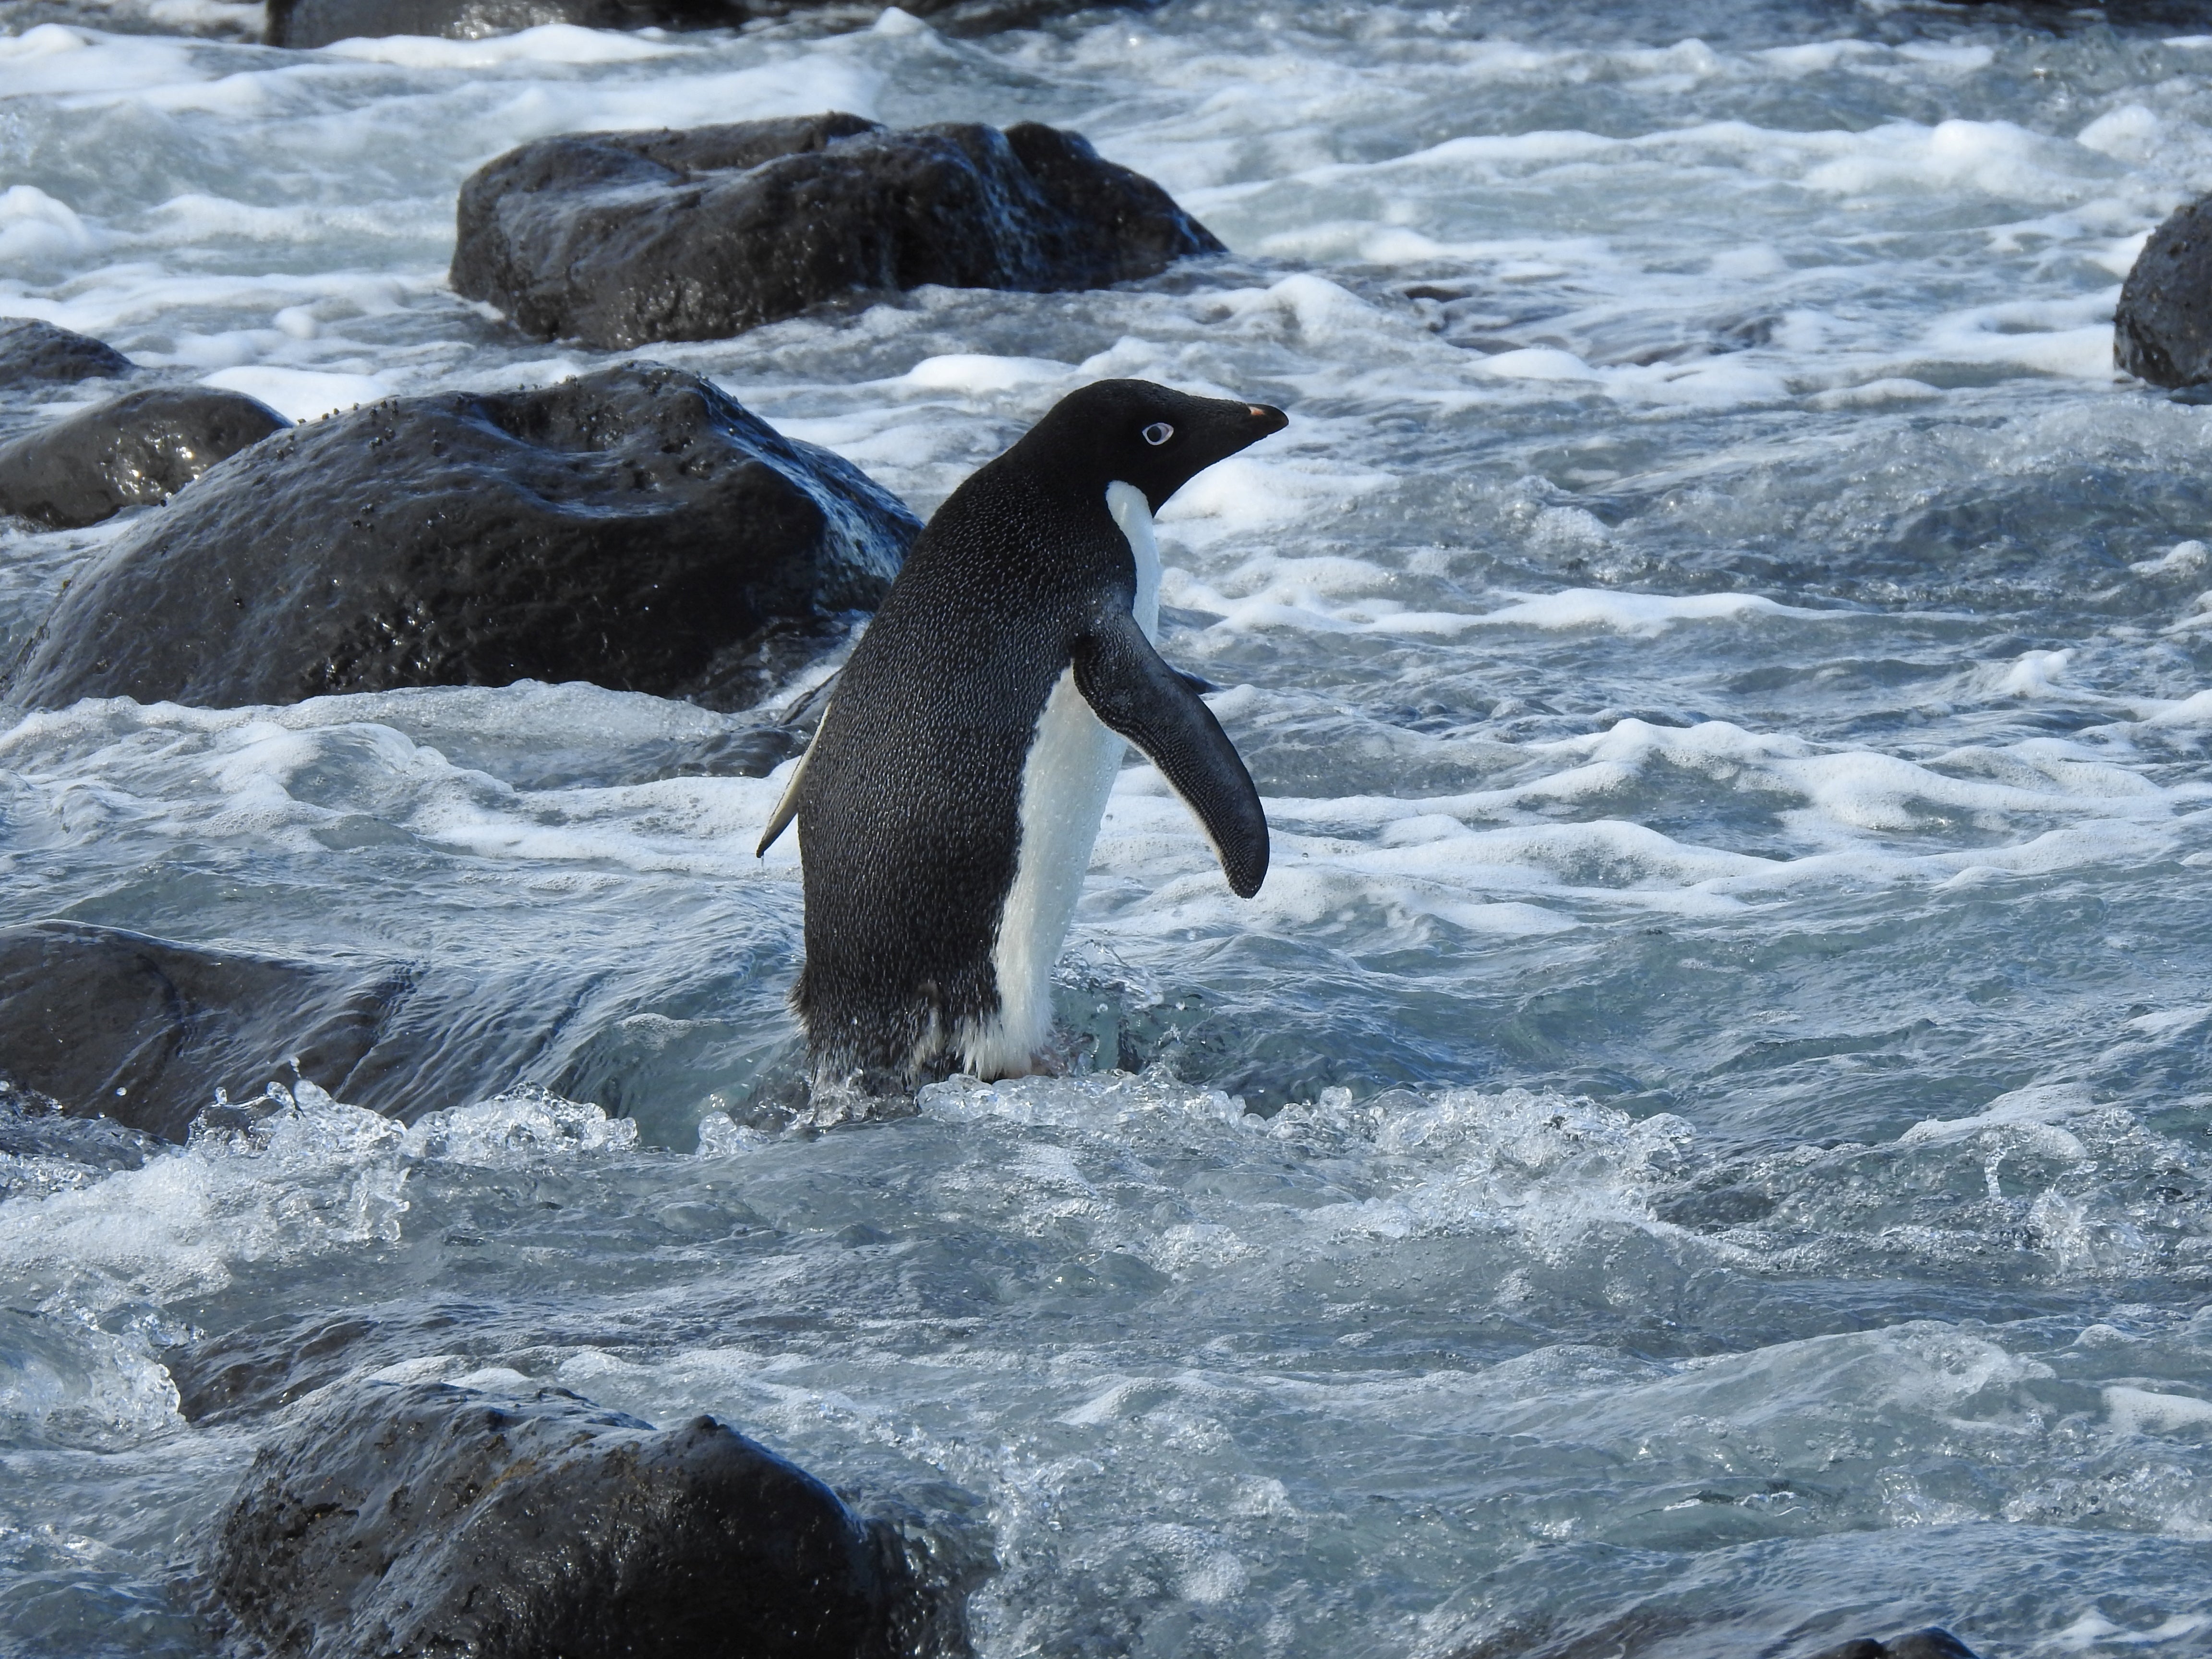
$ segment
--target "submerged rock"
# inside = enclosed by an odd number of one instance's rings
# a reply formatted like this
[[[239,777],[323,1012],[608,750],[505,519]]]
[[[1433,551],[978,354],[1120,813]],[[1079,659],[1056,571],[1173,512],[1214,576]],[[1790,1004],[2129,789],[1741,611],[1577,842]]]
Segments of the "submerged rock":
[[[471,1306],[456,1310],[434,1306],[334,1314],[281,1315],[161,1349],[158,1358],[177,1388],[179,1413],[195,1426],[217,1425],[262,1415],[292,1404],[356,1371],[428,1351],[453,1352],[487,1323],[484,1309]]]
[[[81,526],[104,520],[126,506],[161,503],[216,463],[291,423],[269,407],[244,394],[204,386],[162,386],[142,390],[72,415],[54,424],[0,446],[0,509],[53,528]]]
[[[135,372],[136,365],[127,357],[101,342],[43,321],[27,319],[0,319],[0,389],[37,380],[67,382],[94,378],[126,376]]]
[[[219,465],[74,580],[30,645],[9,690],[23,704],[53,708],[90,695],[174,700],[206,707],[291,702],[319,694],[430,685],[584,680],[612,689],[714,702],[720,664],[749,662],[762,631],[874,606],[920,526],[898,501],[831,453],[785,439],[705,380],[667,368],[629,364],[537,391],[400,398],[295,428]]]
[[[122,930],[72,922],[50,921],[0,930],[0,1062],[15,1085],[49,1097],[70,1116],[100,1115],[142,1133],[179,1141],[194,1117],[222,1089],[239,1100],[260,1094],[266,1082],[292,1075],[284,1060],[296,1053],[302,1075],[342,1079],[370,1049],[390,1004],[405,991],[404,981],[356,976],[299,963],[176,944]]]
[[[1948,1632],[1931,1626],[1883,1642],[1864,1638],[1824,1650],[1812,1659],[1976,1659],[1974,1653]]]
[[[2179,388],[2212,381],[2212,197],[2181,207],[2158,227],[2146,243],[2124,282],[2116,313],[2114,329],[2114,360],[2121,370],[2161,386]]]
[[[707,1416],[665,1432],[556,1389],[507,1400],[441,1383],[342,1386],[252,1466],[222,1526],[211,1566],[212,1588],[247,1651],[286,1656],[467,1654],[474,1659],[860,1659],[965,1651],[964,1598],[978,1563],[933,1561],[927,1543],[886,1521],[861,1522],[821,1481]]]
[[[15,1091],[73,1118],[100,1115],[137,1133],[179,1142],[221,1090],[240,1103],[262,1096],[268,1084],[304,1078],[353,1104],[413,1116],[507,1082],[541,1044],[544,1033],[522,1019],[471,1018],[402,967],[316,964],[175,943],[112,927],[48,921],[0,930],[0,1075]]]
[[[1182,255],[1222,252],[1222,245],[1151,180],[1101,159],[1081,136],[1027,122],[1005,130],[958,123],[895,132],[854,115],[833,114],[672,131],[575,134],[540,140],[495,159],[463,185],[451,279],[457,292],[495,304],[524,331],[540,337],[574,337],[600,349],[626,349],[650,341],[722,338],[846,294],[908,289],[925,284],[1042,291],[1103,286],[1153,275]]]
[[[858,26],[888,10],[887,0],[269,0],[266,40],[272,46],[313,49],[347,38],[410,34],[471,40],[553,22],[608,29],[735,27],[756,20],[810,13]],[[1099,0],[900,0],[902,9],[952,33],[975,33],[1032,24],[1049,16],[1089,9]]]

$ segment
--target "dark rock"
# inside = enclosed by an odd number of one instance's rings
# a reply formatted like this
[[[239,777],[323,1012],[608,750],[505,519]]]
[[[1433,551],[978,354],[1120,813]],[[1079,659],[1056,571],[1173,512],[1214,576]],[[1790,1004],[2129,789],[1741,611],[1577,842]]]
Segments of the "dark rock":
[[[238,1647],[276,1656],[471,1655],[471,1659],[861,1659],[965,1651],[964,1594],[978,1574],[971,1559],[947,1574],[897,1525],[860,1520],[820,1481],[707,1416],[664,1432],[557,1389],[505,1400],[441,1384],[356,1384],[337,1389],[283,1442],[261,1452],[222,1526],[210,1577]]]
[[[1006,130],[957,123],[894,132],[852,115],[833,114],[675,131],[573,134],[529,143],[489,163],[462,186],[451,282],[459,294],[492,302],[533,337],[574,337],[600,349],[726,337],[841,296],[927,285],[1043,291],[1096,287],[1155,275],[1180,256],[1222,252],[1222,245],[1151,180],[1102,160],[1081,136],[1027,122]]]
[[[201,386],[165,386],[145,389],[87,410],[0,447],[0,509],[57,529],[93,524],[128,506],[160,503],[216,464],[291,423],[271,409],[241,393]]]
[[[25,319],[0,319],[0,388],[34,381],[74,381],[91,378],[126,376],[136,371],[131,360],[102,342],[41,321]]]
[[[292,429],[220,464],[72,582],[25,653],[8,690],[25,705],[53,708],[90,695],[176,700],[206,707],[288,702],[319,694],[427,685],[585,680],[617,690],[708,699],[718,666],[778,623],[873,607],[920,526],[898,501],[830,453],[785,439],[698,376],[652,365],[626,365],[538,391],[401,398]]]
[[[313,49],[346,38],[411,34],[472,40],[555,21],[613,30],[655,27],[674,29],[735,27],[754,21],[805,13],[859,27],[887,9],[885,0],[270,0],[266,40],[272,46]],[[1098,0],[904,0],[903,9],[952,33],[975,33],[1033,24],[1053,15],[1088,9]]]
[[[75,1118],[99,1114],[143,1134],[179,1142],[220,1089],[241,1104],[262,1098],[267,1084],[305,1079],[355,1105],[411,1116],[462,1103],[511,1080],[544,1042],[544,1030],[526,1019],[471,1018],[401,967],[320,965],[173,943],[125,931],[73,922],[49,921],[0,930],[0,1078]],[[252,1127],[251,1108],[242,1104],[240,1127]]]
[[[1948,1632],[1936,1627],[1929,1627],[1882,1642],[1863,1638],[1822,1650],[1812,1659],[1976,1659],[1974,1653]]]
[[[2164,387],[2184,387],[2212,381],[2212,197],[2178,209],[2152,234],[2124,283],[2114,325],[2114,359],[2121,370]]]
[[[1950,1633],[1940,1628],[1930,1626],[1890,1640],[1884,1645],[1888,1659],[1978,1659],[1972,1651]]]

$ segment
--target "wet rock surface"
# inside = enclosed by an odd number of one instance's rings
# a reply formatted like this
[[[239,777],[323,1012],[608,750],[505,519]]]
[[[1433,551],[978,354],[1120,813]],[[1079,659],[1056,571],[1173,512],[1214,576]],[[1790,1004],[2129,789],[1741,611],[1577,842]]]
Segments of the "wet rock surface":
[[[336,1389],[257,1460],[222,1525],[209,1574],[236,1651],[306,1656],[452,1652],[492,1659],[752,1656],[757,1659],[841,1659],[965,1651],[964,1595],[981,1564],[957,1551],[939,1553],[913,1525],[860,1519],[820,1480],[707,1416],[665,1431],[556,1389],[510,1399],[439,1383],[353,1383]]]
[[[609,29],[736,27],[757,20],[809,14],[856,26],[872,21],[888,8],[872,0],[270,0],[266,40],[272,45],[310,49],[347,38],[412,34],[471,40],[555,21]],[[1090,7],[1095,0],[908,0],[902,9],[952,33],[977,33],[1028,24]]]
[[[1813,1659],[1977,1659],[1973,1652],[1948,1632],[1937,1627],[1929,1627],[1885,1641],[1861,1638],[1822,1650]]]
[[[2115,314],[2113,356],[2120,369],[2158,386],[2177,388],[2212,382],[2212,197],[2178,209],[2152,233],[2125,280]]]
[[[574,679],[730,708],[757,696],[759,641],[767,631],[873,608],[920,526],[898,501],[831,453],[787,440],[702,379],[665,367],[627,365],[537,391],[399,398],[302,427],[222,462],[73,581],[27,650],[8,690],[22,704],[53,708],[92,695],[221,706],[292,702],[319,693]]]
[[[134,392],[0,445],[0,509],[53,529],[97,523],[126,507],[161,503],[222,459],[292,424],[274,410],[242,393],[202,386],[160,386]]]
[[[507,1082],[540,1046],[549,1018],[484,1018],[468,1010],[465,994],[418,984],[412,969],[390,964],[321,964],[181,944],[118,929],[70,921],[46,921],[0,930],[0,1073],[21,1099],[76,1118],[100,1115],[142,1134],[179,1142],[221,1090],[239,1105],[242,1128],[268,1084],[308,1080],[354,1104],[412,1118]]]
[[[129,358],[102,342],[35,319],[0,319],[0,389],[50,382],[70,382],[94,378],[119,378],[135,373],[136,366]]]
[[[1222,252],[1222,245],[1149,179],[1103,160],[1080,135],[1030,122],[1000,130],[969,123],[896,131],[845,113],[669,131],[568,134],[525,145],[489,163],[463,185],[451,279],[457,292],[497,305],[524,331],[540,337],[575,337],[600,349],[626,349],[650,341],[722,338],[844,295],[907,289],[923,285],[1041,291],[1101,287],[1155,275],[1179,257]]]

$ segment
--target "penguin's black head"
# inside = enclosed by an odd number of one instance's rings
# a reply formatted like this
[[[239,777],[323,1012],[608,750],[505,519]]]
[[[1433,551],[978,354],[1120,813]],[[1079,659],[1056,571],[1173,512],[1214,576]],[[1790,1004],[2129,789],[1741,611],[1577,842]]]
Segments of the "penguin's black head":
[[[1148,381],[1113,379],[1084,387],[1061,399],[1015,448],[1026,465],[1085,490],[1103,491],[1111,483],[1127,483],[1142,490],[1154,512],[1197,473],[1288,425],[1280,409],[1229,400],[1196,398]]]

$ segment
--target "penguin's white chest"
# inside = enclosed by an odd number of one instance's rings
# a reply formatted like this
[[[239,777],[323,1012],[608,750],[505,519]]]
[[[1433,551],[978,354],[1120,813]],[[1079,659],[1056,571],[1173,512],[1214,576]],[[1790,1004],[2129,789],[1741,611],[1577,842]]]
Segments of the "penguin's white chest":
[[[1099,825],[1125,750],[1125,741],[1097,719],[1076,687],[1072,666],[1060,675],[1038,718],[1020,781],[1016,869],[1000,921],[993,961],[1000,1003],[997,1015],[960,1036],[963,1057],[969,1070],[985,1079],[1028,1073],[1051,1029],[1050,976],[1075,907]],[[1106,490],[1107,507],[1130,545],[1137,575],[1133,614],[1148,639],[1157,639],[1160,568],[1152,516],[1142,490],[1115,482]]]
[[[1161,569],[1152,518],[1144,493],[1133,485],[1118,482],[1109,485],[1106,494],[1109,509],[1129,544],[1135,564],[1136,587],[1132,611],[1147,639],[1157,644]]]

